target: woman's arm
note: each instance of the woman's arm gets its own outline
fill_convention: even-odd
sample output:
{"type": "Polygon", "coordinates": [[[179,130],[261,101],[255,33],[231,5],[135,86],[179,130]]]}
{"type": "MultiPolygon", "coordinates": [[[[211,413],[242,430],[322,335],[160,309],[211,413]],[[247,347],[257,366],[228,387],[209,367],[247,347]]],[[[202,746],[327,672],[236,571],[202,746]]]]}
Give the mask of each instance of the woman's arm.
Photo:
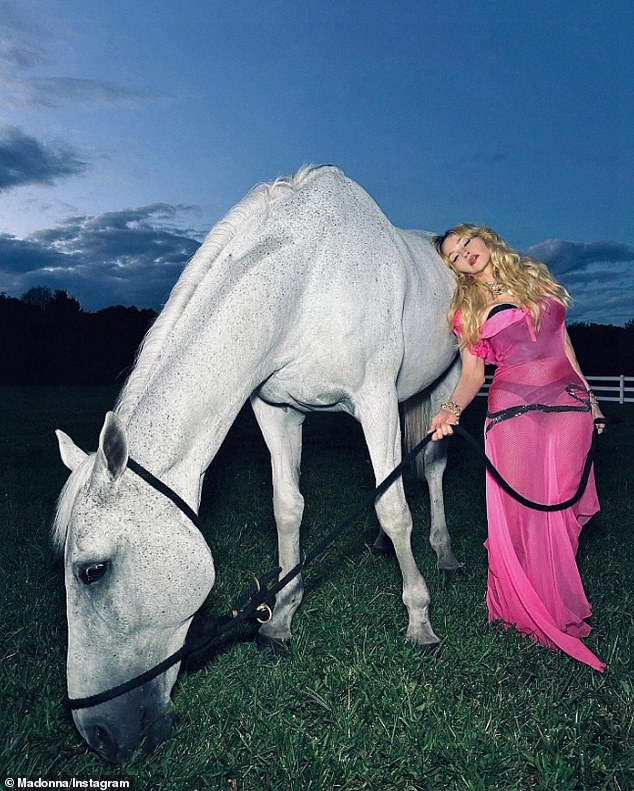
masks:
{"type": "MultiPolygon", "coordinates": [[[[566,355],[572,367],[579,377],[590,395],[591,412],[593,419],[604,419],[604,415],[601,410],[597,400],[581,370],[570,338],[566,329],[564,329],[564,343],[566,355]]],[[[604,429],[604,424],[597,424],[598,433],[602,433],[604,429]]]]}
{"type": "Polygon", "coordinates": [[[461,350],[462,372],[454,390],[447,404],[450,408],[442,409],[431,420],[429,431],[432,435],[432,440],[436,441],[454,432],[450,426],[457,424],[459,419],[459,413],[468,406],[480,390],[484,381],[484,359],[473,354],[466,348],[461,350]]]}

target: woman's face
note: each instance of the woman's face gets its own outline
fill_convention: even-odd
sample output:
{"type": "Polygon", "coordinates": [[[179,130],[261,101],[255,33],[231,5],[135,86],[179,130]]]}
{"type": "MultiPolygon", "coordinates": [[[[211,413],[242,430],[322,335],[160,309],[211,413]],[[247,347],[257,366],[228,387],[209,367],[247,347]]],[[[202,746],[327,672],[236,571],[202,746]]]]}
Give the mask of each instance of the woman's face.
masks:
{"type": "Polygon", "coordinates": [[[470,274],[477,280],[490,280],[494,277],[490,251],[486,244],[481,238],[476,236],[470,239],[451,234],[443,242],[441,248],[442,255],[450,262],[455,271],[461,274],[470,274]]]}

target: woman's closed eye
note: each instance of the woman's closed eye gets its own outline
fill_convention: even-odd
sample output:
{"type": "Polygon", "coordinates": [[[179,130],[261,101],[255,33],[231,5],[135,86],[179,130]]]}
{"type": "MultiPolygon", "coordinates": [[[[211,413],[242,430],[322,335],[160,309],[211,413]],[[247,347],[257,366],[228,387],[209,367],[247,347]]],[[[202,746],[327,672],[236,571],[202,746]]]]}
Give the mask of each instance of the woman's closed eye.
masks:
{"type": "Polygon", "coordinates": [[[461,251],[467,249],[469,244],[471,240],[470,238],[464,240],[464,242],[452,254],[449,259],[450,263],[454,264],[457,262],[459,255],[461,251]]]}

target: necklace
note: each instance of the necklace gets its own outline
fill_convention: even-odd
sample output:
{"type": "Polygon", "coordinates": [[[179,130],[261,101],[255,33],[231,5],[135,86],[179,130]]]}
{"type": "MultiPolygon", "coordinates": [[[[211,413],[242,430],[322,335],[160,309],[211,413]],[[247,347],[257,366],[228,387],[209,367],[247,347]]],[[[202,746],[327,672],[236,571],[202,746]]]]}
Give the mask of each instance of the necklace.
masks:
{"type": "Polygon", "coordinates": [[[492,281],[483,283],[483,284],[490,292],[494,296],[498,297],[505,293],[507,289],[500,283],[496,281],[492,281]]]}

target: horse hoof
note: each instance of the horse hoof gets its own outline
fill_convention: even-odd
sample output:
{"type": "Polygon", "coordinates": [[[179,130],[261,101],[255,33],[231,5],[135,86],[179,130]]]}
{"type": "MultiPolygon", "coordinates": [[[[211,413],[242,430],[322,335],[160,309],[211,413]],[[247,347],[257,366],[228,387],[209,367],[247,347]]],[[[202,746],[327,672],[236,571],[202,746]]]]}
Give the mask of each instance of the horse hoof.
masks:
{"type": "Polygon", "coordinates": [[[437,568],[447,578],[455,578],[463,576],[465,574],[463,566],[459,566],[454,568],[437,568]]]}
{"type": "Polygon", "coordinates": [[[288,655],[290,646],[290,642],[257,633],[255,640],[258,650],[274,658],[278,658],[288,655]]]}
{"type": "Polygon", "coordinates": [[[395,556],[395,552],[394,547],[390,539],[386,539],[378,544],[373,544],[371,548],[371,553],[375,556],[387,558],[395,556]]]}
{"type": "Polygon", "coordinates": [[[424,656],[431,656],[436,655],[440,653],[441,642],[440,641],[432,643],[421,644],[417,646],[418,651],[424,656]]]}

